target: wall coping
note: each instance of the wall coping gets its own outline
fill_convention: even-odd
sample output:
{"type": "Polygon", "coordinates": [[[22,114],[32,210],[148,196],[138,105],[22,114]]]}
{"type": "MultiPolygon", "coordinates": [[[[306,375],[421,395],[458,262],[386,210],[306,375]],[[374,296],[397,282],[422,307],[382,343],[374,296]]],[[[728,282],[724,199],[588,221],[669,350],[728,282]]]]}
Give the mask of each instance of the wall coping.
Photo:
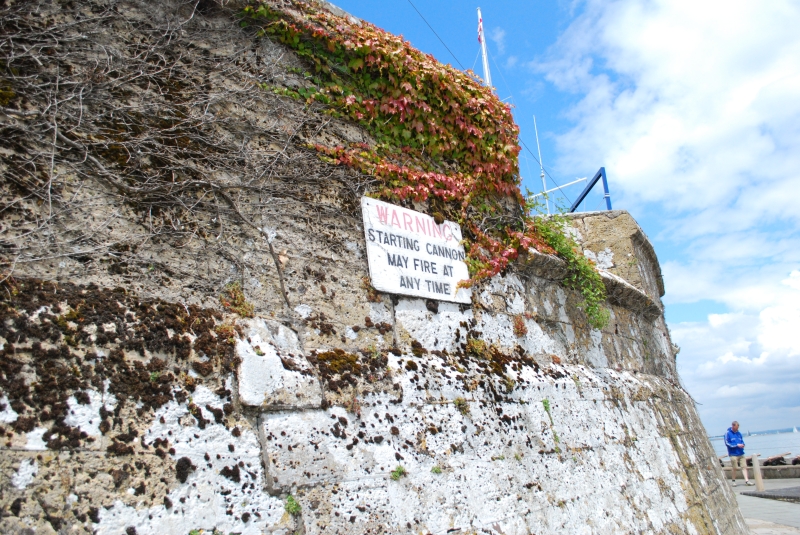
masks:
{"type": "MultiPolygon", "coordinates": [[[[663,310],[659,304],[652,299],[644,292],[618,276],[603,270],[598,270],[606,288],[609,302],[627,309],[635,313],[641,314],[647,319],[652,321],[663,314],[663,310]]],[[[542,253],[534,249],[529,249],[527,258],[521,261],[523,271],[538,277],[559,282],[565,278],[567,274],[566,262],[556,256],[542,253]]]]}
{"type": "Polygon", "coordinates": [[[603,211],[580,212],[564,214],[568,219],[583,219],[589,217],[599,217],[603,216],[609,219],[615,219],[626,214],[631,220],[637,230],[631,237],[635,244],[639,245],[656,270],[655,276],[658,285],[659,295],[663,297],[665,293],[665,288],[660,264],[651,241],[634,217],[626,210],[607,210],[603,211]]]}

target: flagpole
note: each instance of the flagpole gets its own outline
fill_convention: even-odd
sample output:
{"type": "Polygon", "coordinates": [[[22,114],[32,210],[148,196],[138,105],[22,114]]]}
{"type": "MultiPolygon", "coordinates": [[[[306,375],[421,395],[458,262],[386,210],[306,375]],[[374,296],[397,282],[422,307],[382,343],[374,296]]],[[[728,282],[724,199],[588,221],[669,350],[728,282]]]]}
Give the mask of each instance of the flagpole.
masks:
{"type": "Polygon", "coordinates": [[[478,27],[478,39],[481,45],[482,58],[484,78],[485,83],[491,90],[492,86],[491,77],[489,67],[489,62],[485,43],[486,41],[483,27],[481,10],[478,6],[477,11],[479,24],[478,27]]]}

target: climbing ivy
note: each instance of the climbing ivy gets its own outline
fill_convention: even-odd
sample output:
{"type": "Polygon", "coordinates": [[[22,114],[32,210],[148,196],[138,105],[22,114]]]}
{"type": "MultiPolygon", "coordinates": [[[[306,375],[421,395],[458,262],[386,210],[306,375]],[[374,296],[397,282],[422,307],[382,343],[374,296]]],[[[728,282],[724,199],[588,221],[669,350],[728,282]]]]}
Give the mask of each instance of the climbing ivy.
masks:
{"type": "Polygon", "coordinates": [[[540,216],[533,219],[533,224],[537,231],[554,251],[560,257],[566,262],[568,272],[563,282],[566,287],[579,291],[584,299],[584,310],[591,325],[597,328],[603,328],[608,322],[610,315],[609,311],[601,305],[607,297],[605,286],[593,263],[583,255],[578,252],[578,246],[565,230],[570,223],[562,216],[557,215],[546,218],[540,216]]]}
{"type": "Polygon", "coordinates": [[[462,72],[413,48],[407,41],[364,21],[354,22],[298,0],[294,0],[279,10],[262,3],[246,7],[242,13],[242,26],[258,26],[257,35],[281,42],[307,60],[310,70],[303,73],[307,86],[294,89],[261,85],[265,89],[324,106],[325,113],[354,121],[369,130],[376,143],[332,147],[315,145],[322,159],[333,164],[348,166],[380,179],[382,185],[371,195],[391,201],[428,201],[435,209],[432,215],[440,223],[446,216],[460,223],[466,234],[465,246],[471,279],[461,284],[467,286],[502,272],[520,253],[532,248],[544,253],[557,254],[567,261],[569,274],[564,284],[581,292],[590,324],[602,329],[608,313],[600,307],[606,291],[591,263],[576,251],[557,221],[531,216],[520,190],[518,129],[509,106],[498,99],[489,88],[482,85],[472,71],[462,72]]]}

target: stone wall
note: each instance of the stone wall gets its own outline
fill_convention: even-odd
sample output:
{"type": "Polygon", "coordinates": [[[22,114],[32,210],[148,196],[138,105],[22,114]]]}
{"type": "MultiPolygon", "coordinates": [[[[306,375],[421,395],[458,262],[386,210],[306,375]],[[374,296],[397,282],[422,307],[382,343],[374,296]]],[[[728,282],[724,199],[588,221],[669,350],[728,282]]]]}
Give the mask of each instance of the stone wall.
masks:
{"type": "MultiPolygon", "coordinates": [[[[128,533],[187,533],[194,528],[232,533],[642,533],[746,533],[690,397],[681,389],[662,315],[652,319],[611,302],[612,320],[603,332],[587,328],[576,294],[559,286],[560,260],[532,253],[512,271],[477,288],[472,307],[369,293],[361,285],[367,272],[357,224],[350,233],[358,271],[333,265],[307,278],[309,289],[294,309],[300,318],[296,323],[278,321],[265,312],[250,318],[141,298],[121,290],[17,281],[18,294],[7,301],[4,336],[4,424],[9,437],[2,460],[4,531],[128,533]],[[58,391],[64,412],[64,429],[51,430],[39,384],[58,391]],[[30,384],[32,402],[14,406],[14,381],[30,384]],[[284,510],[290,493],[301,507],[296,516],[284,510]],[[69,332],[72,344],[59,344],[69,332]]],[[[633,221],[620,212],[613,221],[633,221]]]]}
{"type": "Polygon", "coordinates": [[[689,395],[681,387],[660,299],[664,292],[657,260],[647,238],[628,214],[621,211],[574,215],[575,236],[602,269],[612,319],[602,332],[588,327],[578,294],[563,287],[564,265],[559,259],[531,251],[505,274],[476,286],[471,307],[381,294],[370,288],[358,200],[373,179],[321,161],[307,143],[371,142],[365,131],[262,89],[261,84],[303,85],[299,61],[290,51],[239,28],[234,13],[211,2],[97,2],[5,4],[1,32],[26,36],[3,41],[5,59],[13,58],[30,87],[14,78],[16,95],[0,112],[2,135],[16,143],[0,152],[4,278],[0,292],[0,532],[9,533],[187,534],[193,529],[227,534],[425,533],[747,533],[689,395]],[[182,187],[147,198],[130,197],[165,169],[185,183],[214,184],[204,191],[182,187]],[[46,99],[67,90],[52,113],[46,99]],[[71,137],[52,142],[54,126],[71,137]],[[98,142],[113,125],[114,143],[98,142]],[[28,50],[44,51],[33,62],[28,50]]]}

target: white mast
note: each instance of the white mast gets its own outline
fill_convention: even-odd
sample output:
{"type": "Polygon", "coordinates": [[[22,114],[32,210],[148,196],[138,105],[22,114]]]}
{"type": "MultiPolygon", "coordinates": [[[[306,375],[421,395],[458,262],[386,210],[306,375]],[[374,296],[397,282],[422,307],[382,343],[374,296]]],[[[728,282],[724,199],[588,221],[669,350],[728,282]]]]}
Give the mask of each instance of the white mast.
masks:
{"type": "Polygon", "coordinates": [[[477,11],[479,24],[478,27],[478,39],[481,44],[482,59],[484,78],[485,83],[491,90],[492,85],[487,52],[485,42],[485,36],[483,27],[481,10],[478,6],[477,11]]]}
{"type": "Polygon", "coordinates": [[[545,177],[545,173],[543,169],[543,165],[538,135],[538,127],[537,129],[535,114],[533,117],[536,136],[537,145],[537,149],[539,154],[539,159],[541,174],[540,174],[542,182],[545,199],[547,210],[548,215],[550,215],[549,201],[546,194],[547,190],[545,177]]]}

